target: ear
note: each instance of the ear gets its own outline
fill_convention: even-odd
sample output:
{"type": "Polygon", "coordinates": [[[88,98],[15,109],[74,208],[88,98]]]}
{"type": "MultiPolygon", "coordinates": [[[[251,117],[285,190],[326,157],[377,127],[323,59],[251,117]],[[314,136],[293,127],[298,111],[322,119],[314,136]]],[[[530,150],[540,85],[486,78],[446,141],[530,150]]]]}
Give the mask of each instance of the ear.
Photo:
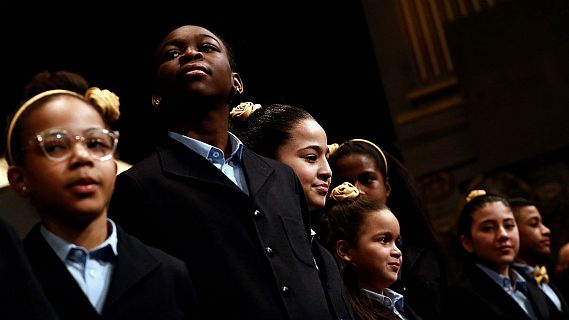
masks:
{"type": "Polygon", "coordinates": [[[386,193],[386,198],[389,197],[391,191],[391,187],[389,181],[389,177],[385,178],[385,183],[384,181],[386,193]]]}
{"type": "Polygon", "coordinates": [[[473,247],[472,240],[467,238],[465,235],[461,235],[460,237],[460,241],[464,250],[470,253],[473,253],[473,247]]]}
{"type": "Polygon", "coordinates": [[[30,191],[27,185],[25,175],[23,171],[20,167],[14,166],[10,166],[7,172],[8,180],[11,186],[19,195],[23,197],[27,197],[30,191]]]}
{"type": "Polygon", "coordinates": [[[233,77],[233,88],[235,93],[239,95],[241,95],[243,92],[244,91],[244,87],[242,79],[241,79],[239,74],[234,72],[232,75],[233,77]]]}
{"type": "Polygon", "coordinates": [[[346,263],[351,261],[350,248],[350,246],[346,240],[338,240],[336,244],[336,253],[339,258],[346,263]]]}

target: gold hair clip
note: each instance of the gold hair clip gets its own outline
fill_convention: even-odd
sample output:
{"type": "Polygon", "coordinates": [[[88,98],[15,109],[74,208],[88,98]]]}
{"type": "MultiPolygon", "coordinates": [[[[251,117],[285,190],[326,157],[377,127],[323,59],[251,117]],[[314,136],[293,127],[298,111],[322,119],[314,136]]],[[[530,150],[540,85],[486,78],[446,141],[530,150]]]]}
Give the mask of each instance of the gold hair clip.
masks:
{"type": "Polygon", "coordinates": [[[330,194],[330,198],[336,201],[340,202],[345,200],[349,200],[357,198],[359,196],[360,192],[354,185],[348,182],[343,182],[343,183],[339,185],[332,190],[330,194]]]}
{"type": "Polygon", "coordinates": [[[85,94],[85,100],[92,102],[96,106],[100,108],[104,117],[105,118],[111,121],[115,121],[119,118],[120,114],[119,105],[120,107],[119,97],[112,92],[106,89],[102,90],[96,87],[92,87],[87,90],[85,94]]]}
{"type": "Polygon", "coordinates": [[[477,189],[470,191],[467,197],[466,198],[466,203],[470,202],[471,201],[477,197],[481,196],[486,195],[486,191],[484,190],[477,189]]]}
{"type": "Polygon", "coordinates": [[[327,146],[328,148],[328,156],[330,156],[337,151],[340,146],[338,143],[332,143],[327,146]]]}
{"type": "Polygon", "coordinates": [[[233,119],[235,118],[241,120],[246,120],[252,113],[261,108],[261,104],[255,104],[251,102],[242,102],[237,106],[232,109],[230,113],[230,117],[233,119]]]}

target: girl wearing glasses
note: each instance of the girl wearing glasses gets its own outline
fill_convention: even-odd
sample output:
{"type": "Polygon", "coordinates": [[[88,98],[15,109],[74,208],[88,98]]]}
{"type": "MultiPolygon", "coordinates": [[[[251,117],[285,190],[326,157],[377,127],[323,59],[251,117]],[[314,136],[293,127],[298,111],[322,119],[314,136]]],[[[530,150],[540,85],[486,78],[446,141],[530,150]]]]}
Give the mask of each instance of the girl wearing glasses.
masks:
{"type": "Polygon", "coordinates": [[[61,319],[88,319],[102,316],[109,319],[129,318],[144,319],[188,319],[192,316],[194,298],[191,281],[183,262],[156,249],[146,246],[126,233],[107,216],[107,206],[114,187],[117,164],[113,161],[119,134],[109,130],[109,123],[119,117],[118,97],[107,90],[92,88],[83,96],[68,90],[51,90],[38,94],[22,104],[9,122],[6,138],[6,153],[9,166],[8,177],[11,186],[22,196],[30,198],[41,220],[24,239],[24,245],[34,270],[48,298],[61,319]]]}

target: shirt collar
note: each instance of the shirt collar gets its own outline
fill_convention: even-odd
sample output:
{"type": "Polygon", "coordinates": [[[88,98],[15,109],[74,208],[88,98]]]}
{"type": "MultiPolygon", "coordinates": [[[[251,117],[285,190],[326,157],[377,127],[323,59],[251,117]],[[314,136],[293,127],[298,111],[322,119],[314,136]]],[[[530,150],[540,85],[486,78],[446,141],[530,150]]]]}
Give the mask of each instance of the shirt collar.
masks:
{"type": "MultiPolygon", "coordinates": [[[[170,137],[180,142],[203,157],[207,159],[213,149],[223,153],[223,151],[218,148],[193,138],[171,131],[167,133],[170,137]]],[[[232,133],[228,131],[229,140],[231,147],[231,154],[228,160],[233,159],[241,161],[242,157],[243,147],[243,143],[239,139],[239,138],[232,133]]]]}
{"type": "MultiPolygon", "coordinates": [[[[66,259],[69,252],[72,248],[81,248],[81,247],[67,241],[56,235],[50,231],[42,225],[40,228],[41,233],[50,246],[55,252],[58,257],[63,261],[66,259]]],[[[111,229],[111,232],[109,236],[105,241],[95,248],[90,251],[94,251],[105,246],[110,245],[115,256],[117,256],[118,252],[117,248],[118,240],[116,228],[115,224],[111,219],[107,218],[107,222],[108,222],[111,229]]]]}
{"type": "Polygon", "coordinates": [[[395,308],[400,311],[403,311],[404,305],[404,296],[388,288],[383,289],[381,294],[373,291],[362,288],[362,289],[367,295],[369,297],[377,301],[387,308],[391,309],[395,308]]]}
{"type": "Polygon", "coordinates": [[[509,291],[516,290],[521,290],[525,292],[527,287],[527,283],[525,279],[515,269],[511,267],[509,268],[510,272],[510,278],[506,277],[487,267],[481,264],[477,263],[476,266],[478,267],[505,290],[509,291]],[[511,284],[513,280],[513,287],[511,284]]]}

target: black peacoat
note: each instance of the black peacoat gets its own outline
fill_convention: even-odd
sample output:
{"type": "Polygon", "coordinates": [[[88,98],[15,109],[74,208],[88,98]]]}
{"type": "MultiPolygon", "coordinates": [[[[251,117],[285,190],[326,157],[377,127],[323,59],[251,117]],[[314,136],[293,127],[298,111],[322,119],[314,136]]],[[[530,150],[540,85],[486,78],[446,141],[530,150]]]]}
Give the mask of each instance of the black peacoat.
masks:
{"type": "Polygon", "coordinates": [[[247,148],[243,150],[242,163],[249,190],[249,195],[243,192],[217,168],[204,158],[174,139],[167,139],[154,153],[118,176],[113,197],[109,208],[110,216],[132,234],[144,241],[184,260],[194,281],[200,308],[208,319],[351,319],[351,310],[343,292],[341,279],[330,254],[323,253],[329,263],[322,263],[319,267],[326,268],[322,282],[316,267],[310,239],[310,217],[303,190],[297,177],[291,168],[281,163],[258,155],[247,148]]]}
{"type": "Polygon", "coordinates": [[[48,297],[61,319],[77,320],[102,319],[135,319],[139,320],[198,319],[195,295],[187,269],[182,261],[155,248],[148,247],[137,239],[129,235],[117,225],[118,239],[118,257],[115,264],[102,314],[99,315],[64,264],[49,245],[40,232],[40,224],[36,224],[24,240],[24,245],[34,270],[48,297]]]}

